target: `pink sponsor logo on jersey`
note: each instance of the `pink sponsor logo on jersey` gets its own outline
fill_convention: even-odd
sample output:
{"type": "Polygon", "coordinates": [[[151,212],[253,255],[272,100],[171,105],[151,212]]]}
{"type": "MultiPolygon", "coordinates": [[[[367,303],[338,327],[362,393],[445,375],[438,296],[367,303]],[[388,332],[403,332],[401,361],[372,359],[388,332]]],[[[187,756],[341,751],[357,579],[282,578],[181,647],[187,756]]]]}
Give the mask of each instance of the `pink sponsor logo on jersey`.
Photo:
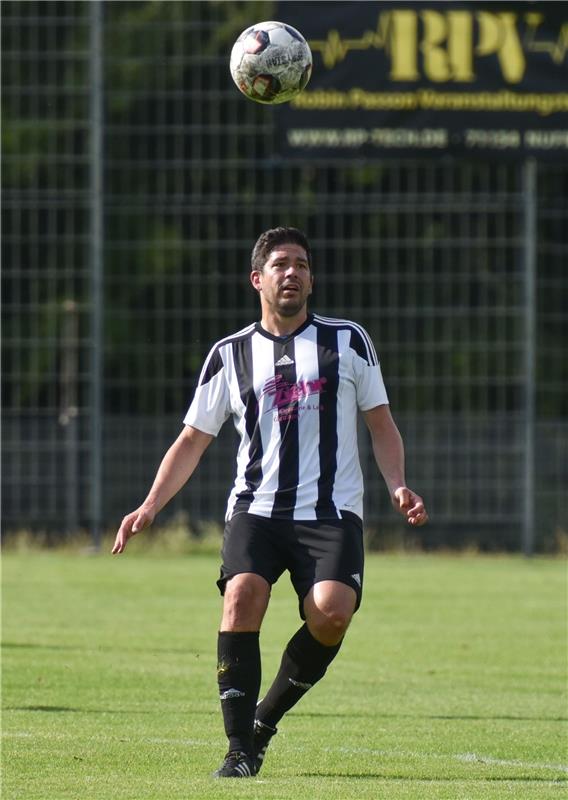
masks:
{"type": "Polygon", "coordinates": [[[296,383],[290,383],[284,380],[282,374],[278,374],[266,382],[261,394],[270,398],[271,404],[267,410],[282,409],[311,395],[325,392],[324,385],[328,379],[324,377],[318,378],[312,381],[299,381],[296,383]]]}

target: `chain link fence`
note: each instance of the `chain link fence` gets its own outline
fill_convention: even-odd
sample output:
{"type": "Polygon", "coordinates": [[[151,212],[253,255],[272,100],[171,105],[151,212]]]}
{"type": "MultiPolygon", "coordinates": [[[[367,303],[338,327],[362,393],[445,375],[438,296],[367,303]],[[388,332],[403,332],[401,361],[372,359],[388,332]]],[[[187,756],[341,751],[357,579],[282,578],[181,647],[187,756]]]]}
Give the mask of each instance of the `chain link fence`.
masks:
{"type": "MultiPolygon", "coordinates": [[[[212,342],[258,317],[257,300],[248,284],[250,250],[260,231],[278,224],[295,224],[307,232],[314,250],[316,284],[312,307],[322,313],[356,319],[368,329],[376,344],[395,416],[406,442],[409,483],[428,501],[433,523],[419,535],[424,546],[475,544],[485,549],[555,550],[566,525],[568,472],[566,290],[568,165],[470,162],[461,160],[297,161],[277,158],[275,111],[247,101],[235,90],[227,70],[231,41],[251,20],[271,18],[271,3],[48,2],[3,3],[4,183],[3,487],[5,531],[25,529],[71,535],[81,528],[111,529],[144,497],[164,450],[178,433],[203,360],[212,342]]],[[[190,482],[160,516],[164,521],[184,511],[194,532],[210,521],[221,523],[233,471],[234,433],[228,423],[190,482]]],[[[367,527],[373,542],[405,535],[390,506],[364,435],[360,443],[367,481],[367,527]]]]}

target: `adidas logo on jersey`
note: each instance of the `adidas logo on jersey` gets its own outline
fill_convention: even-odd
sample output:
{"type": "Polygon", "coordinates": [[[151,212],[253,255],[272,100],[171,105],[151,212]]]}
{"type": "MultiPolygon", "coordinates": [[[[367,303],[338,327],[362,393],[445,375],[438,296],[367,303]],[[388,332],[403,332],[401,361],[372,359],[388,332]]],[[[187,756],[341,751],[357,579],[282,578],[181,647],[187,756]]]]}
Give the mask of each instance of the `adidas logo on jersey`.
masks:
{"type": "Polygon", "coordinates": [[[356,582],[359,587],[361,587],[361,578],[359,573],[356,573],[351,575],[352,579],[356,582]]]}
{"type": "Polygon", "coordinates": [[[295,362],[285,354],[276,362],[275,361],[275,366],[288,366],[294,364],[295,362]]]}

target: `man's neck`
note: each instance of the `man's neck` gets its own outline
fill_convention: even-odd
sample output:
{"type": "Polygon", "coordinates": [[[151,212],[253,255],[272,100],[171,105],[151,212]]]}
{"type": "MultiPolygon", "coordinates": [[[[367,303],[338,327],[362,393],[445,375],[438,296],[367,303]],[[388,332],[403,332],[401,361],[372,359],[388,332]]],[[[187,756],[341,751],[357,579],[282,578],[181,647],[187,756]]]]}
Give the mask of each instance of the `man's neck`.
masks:
{"type": "Polygon", "coordinates": [[[261,319],[261,326],[269,333],[275,336],[286,336],[292,333],[304,324],[308,317],[307,310],[304,309],[296,315],[290,317],[286,317],[271,313],[264,312],[261,319]]]}

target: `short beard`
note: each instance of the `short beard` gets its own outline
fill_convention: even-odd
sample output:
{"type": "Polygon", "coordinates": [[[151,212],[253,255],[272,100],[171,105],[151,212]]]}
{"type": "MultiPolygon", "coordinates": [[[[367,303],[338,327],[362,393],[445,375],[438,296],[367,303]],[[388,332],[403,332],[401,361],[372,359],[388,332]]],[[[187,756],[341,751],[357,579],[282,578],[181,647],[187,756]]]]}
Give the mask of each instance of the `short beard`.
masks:
{"type": "Polygon", "coordinates": [[[305,300],[302,302],[298,302],[297,304],[289,305],[278,305],[277,310],[280,315],[284,317],[292,317],[297,315],[306,305],[307,301],[305,300]]]}

